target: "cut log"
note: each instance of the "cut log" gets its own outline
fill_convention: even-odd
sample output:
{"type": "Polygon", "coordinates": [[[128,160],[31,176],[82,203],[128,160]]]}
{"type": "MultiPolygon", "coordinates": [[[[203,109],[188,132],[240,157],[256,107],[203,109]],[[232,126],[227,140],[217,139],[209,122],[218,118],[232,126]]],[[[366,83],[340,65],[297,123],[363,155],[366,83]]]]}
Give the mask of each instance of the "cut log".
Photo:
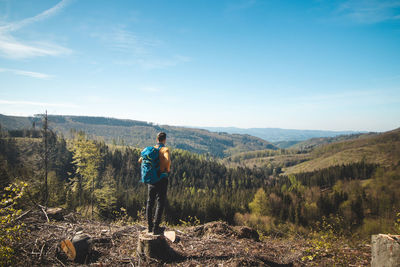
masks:
{"type": "Polygon", "coordinates": [[[163,261],[164,262],[170,262],[178,259],[181,256],[171,248],[166,240],[165,236],[161,235],[155,235],[151,234],[146,231],[142,231],[139,236],[137,250],[138,255],[142,258],[154,259],[163,261]]]}
{"type": "Polygon", "coordinates": [[[178,239],[176,235],[176,232],[174,231],[165,231],[164,234],[164,236],[172,242],[174,243],[174,242],[178,241],[178,239]]]}
{"type": "Polygon", "coordinates": [[[70,260],[74,260],[76,256],[76,252],[74,247],[71,241],[67,239],[61,242],[61,248],[62,250],[67,256],[70,260]]]}
{"type": "Polygon", "coordinates": [[[68,257],[69,259],[79,263],[85,263],[86,260],[91,250],[92,239],[88,236],[84,234],[78,234],[80,235],[75,235],[71,243],[71,241],[67,239],[61,242],[61,248],[68,257]]]}

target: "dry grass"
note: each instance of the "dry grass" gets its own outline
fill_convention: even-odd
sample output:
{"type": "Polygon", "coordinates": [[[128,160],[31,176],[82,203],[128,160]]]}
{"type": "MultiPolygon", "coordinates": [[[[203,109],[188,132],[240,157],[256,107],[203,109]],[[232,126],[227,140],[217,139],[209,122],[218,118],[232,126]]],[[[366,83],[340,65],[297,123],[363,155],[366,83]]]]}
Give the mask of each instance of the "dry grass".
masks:
{"type": "Polygon", "coordinates": [[[331,166],[359,162],[364,160],[368,163],[375,163],[385,167],[387,167],[400,162],[400,131],[399,130],[367,137],[361,139],[346,141],[325,145],[315,149],[311,154],[311,160],[284,169],[285,174],[307,172],[327,168],[331,166]]]}

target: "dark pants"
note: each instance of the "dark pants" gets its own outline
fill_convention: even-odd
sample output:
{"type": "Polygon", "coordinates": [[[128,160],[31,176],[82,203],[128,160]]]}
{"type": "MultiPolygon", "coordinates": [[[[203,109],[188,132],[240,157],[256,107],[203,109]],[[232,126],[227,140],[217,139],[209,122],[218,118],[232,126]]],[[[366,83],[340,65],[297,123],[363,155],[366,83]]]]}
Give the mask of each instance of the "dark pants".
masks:
{"type": "Polygon", "coordinates": [[[157,227],[160,225],[162,216],[166,202],[166,196],[167,192],[168,180],[167,178],[163,178],[158,182],[154,184],[148,184],[148,196],[146,210],[146,215],[149,229],[152,230],[153,226],[157,227]],[[152,212],[155,202],[155,200],[157,200],[157,204],[155,214],[154,225],[153,222],[153,212],[152,212]]]}

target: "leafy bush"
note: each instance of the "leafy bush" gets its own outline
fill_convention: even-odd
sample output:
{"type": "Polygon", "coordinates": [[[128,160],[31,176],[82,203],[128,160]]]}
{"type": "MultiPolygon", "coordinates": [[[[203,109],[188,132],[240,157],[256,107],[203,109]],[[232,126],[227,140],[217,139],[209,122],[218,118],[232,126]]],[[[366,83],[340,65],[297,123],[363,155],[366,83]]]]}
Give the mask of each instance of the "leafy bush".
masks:
{"type": "Polygon", "coordinates": [[[184,226],[196,226],[200,225],[200,221],[196,216],[192,217],[193,216],[189,216],[184,220],[181,219],[179,220],[181,225],[184,226]]]}
{"type": "Polygon", "coordinates": [[[270,216],[262,216],[254,214],[247,213],[243,214],[239,213],[236,213],[234,219],[236,225],[245,225],[250,227],[254,229],[259,233],[260,237],[267,236],[278,236],[282,237],[301,236],[305,236],[308,234],[308,230],[304,227],[287,222],[279,223],[277,220],[270,216]]]}
{"type": "Polygon", "coordinates": [[[119,211],[115,211],[113,212],[114,218],[115,216],[114,223],[115,223],[119,225],[132,225],[134,222],[132,218],[127,214],[127,210],[125,208],[121,207],[119,211]]]}
{"type": "Polygon", "coordinates": [[[396,217],[395,227],[398,235],[399,233],[400,235],[400,211],[398,214],[397,212],[397,219],[396,217]]]}
{"type": "Polygon", "coordinates": [[[381,218],[376,219],[370,218],[365,218],[362,225],[358,231],[359,235],[363,238],[367,240],[369,240],[371,236],[372,235],[382,233],[392,233],[393,231],[393,220],[381,218]]]}
{"type": "Polygon", "coordinates": [[[309,247],[306,251],[306,255],[302,257],[302,262],[311,262],[318,258],[327,256],[328,255],[332,255],[332,258],[337,266],[348,266],[350,258],[348,256],[341,253],[341,248],[347,246],[346,242],[345,244],[346,239],[343,234],[342,229],[338,228],[338,224],[342,223],[342,218],[338,216],[334,217],[328,218],[323,217],[321,223],[318,222],[315,226],[314,230],[310,233],[308,241],[309,247]]]}
{"type": "Polygon", "coordinates": [[[22,231],[21,230],[24,225],[17,221],[18,217],[22,214],[22,210],[17,208],[18,202],[24,194],[24,189],[27,185],[25,182],[11,184],[4,189],[3,194],[0,201],[0,265],[4,266],[12,263],[12,259],[14,255],[13,242],[17,241],[20,239],[22,231]]]}

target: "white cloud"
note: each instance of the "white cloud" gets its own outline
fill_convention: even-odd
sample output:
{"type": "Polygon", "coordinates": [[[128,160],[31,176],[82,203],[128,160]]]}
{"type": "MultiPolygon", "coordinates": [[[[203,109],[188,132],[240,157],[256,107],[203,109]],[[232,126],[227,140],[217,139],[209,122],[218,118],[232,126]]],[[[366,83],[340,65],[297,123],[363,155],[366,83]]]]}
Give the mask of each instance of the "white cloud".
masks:
{"type": "Polygon", "coordinates": [[[92,33],[91,36],[98,39],[104,43],[109,48],[113,50],[127,54],[133,54],[137,56],[143,56],[149,54],[150,50],[161,43],[157,40],[153,40],[146,38],[140,37],[133,33],[121,27],[113,27],[106,32],[102,31],[98,33],[92,33]]]}
{"type": "Polygon", "coordinates": [[[41,13],[33,17],[27,18],[23,20],[16,22],[10,23],[4,26],[0,26],[0,32],[12,32],[17,30],[27,25],[34,23],[38,21],[43,20],[56,14],[64,8],[65,8],[70,1],[71,0],[63,0],[57,4],[53,7],[49,9],[48,9],[41,13]]]}
{"type": "Polygon", "coordinates": [[[41,79],[47,79],[51,77],[52,76],[47,74],[36,72],[22,70],[10,69],[0,68],[0,72],[10,72],[17,75],[27,76],[29,77],[41,79]]]}
{"type": "Polygon", "coordinates": [[[15,40],[13,37],[4,35],[2,36],[0,32],[0,55],[6,58],[17,59],[21,59],[34,57],[45,56],[56,56],[60,55],[69,54],[72,52],[70,49],[57,45],[49,43],[43,42],[38,42],[31,44],[27,44],[20,41],[15,40]]]}
{"type": "Polygon", "coordinates": [[[191,61],[191,58],[182,55],[168,56],[162,56],[156,55],[156,50],[162,46],[163,42],[160,40],[142,37],[120,26],[109,29],[106,33],[103,31],[99,33],[92,33],[91,36],[98,39],[106,45],[109,49],[123,54],[124,58],[115,60],[114,63],[117,64],[131,66],[137,65],[144,69],[157,69],[175,66],[179,64],[191,61]]]}
{"type": "Polygon", "coordinates": [[[0,100],[0,104],[7,105],[14,105],[27,106],[25,105],[32,106],[51,107],[58,107],[73,108],[77,108],[78,106],[74,104],[70,103],[47,103],[43,102],[25,101],[0,100]]]}
{"type": "Polygon", "coordinates": [[[70,54],[72,51],[69,49],[58,45],[43,41],[39,42],[29,43],[25,41],[16,40],[12,35],[12,32],[19,30],[19,29],[28,25],[47,18],[56,14],[61,10],[68,4],[69,0],[63,0],[53,7],[33,17],[27,18],[23,20],[16,22],[12,22],[2,26],[0,26],[0,56],[7,58],[17,59],[21,59],[42,56],[56,56],[66,54],[70,54]]]}

